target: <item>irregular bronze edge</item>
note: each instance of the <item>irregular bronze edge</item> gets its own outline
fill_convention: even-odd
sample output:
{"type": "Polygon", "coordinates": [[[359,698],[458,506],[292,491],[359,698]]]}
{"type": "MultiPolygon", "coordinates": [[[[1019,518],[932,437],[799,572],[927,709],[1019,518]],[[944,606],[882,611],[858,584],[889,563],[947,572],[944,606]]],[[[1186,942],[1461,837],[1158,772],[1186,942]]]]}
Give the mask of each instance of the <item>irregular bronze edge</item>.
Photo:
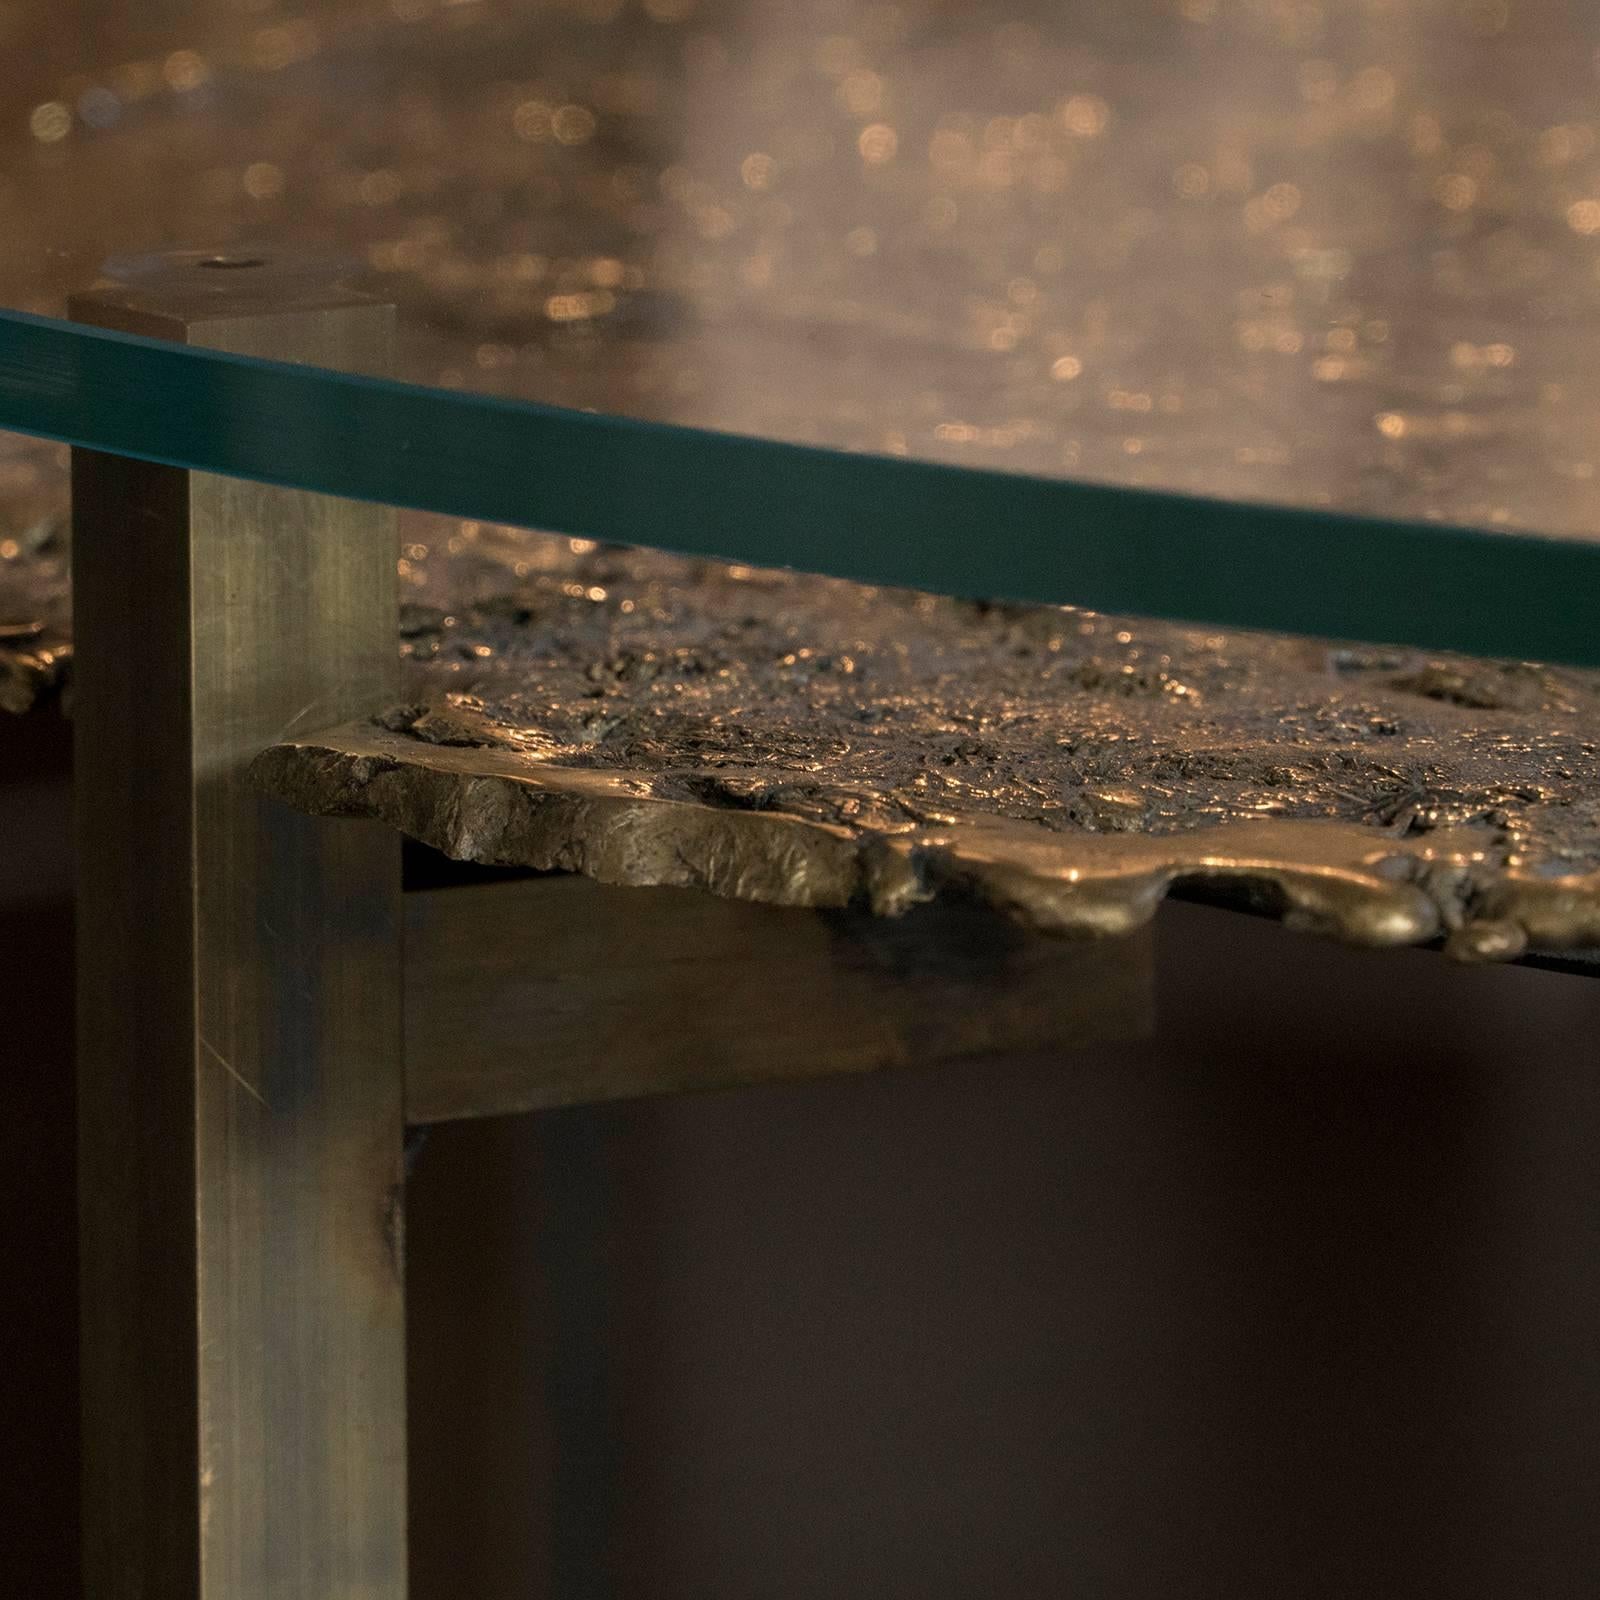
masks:
{"type": "Polygon", "coordinates": [[[549,765],[511,751],[432,745],[362,723],[278,744],[258,757],[251,774],[261,787],[304,813],[372,817],[457,860],[509,867],[577,872],[614,885],[695,887],[722,896],[787,906],[836,907],[856,902],[889,916],[946,892],[972,896],[1033,929],[1068,937],[1117,937],[1142,927],[1177,886],[1191,898],[1234,900],[1243,894],[1287,925],[1375,949],[1444,942],[1448,953],[1470,962],[1515,960],[1533,949],[1547,956],[1600,948],[1600,873],[1545,878],[1483,861],[1480,840],[1448,842],[1438,835],[1404,839],[1373,828],[1307,819],[1226,823],[1181,834],[1059,834],[1003,819],[978,819],[895,835],[866,832],[776,812],[718,807],[654,796],[636,776],[549,765]]]}
{"type": "Polygon", "coordinates": [[[496,866],[575,872],[615,885],[694,887],[725,897],[789,906],[842,907],[860,897],[860,842],[846,831],[774,813],[725,809],[628,792],[621,783],[574,772],[568,785],[557,768],[545,774],[518,773],[498,752],[425,746],[401,737],[353,727],[328,738],[283,742],[258,756],[250,774],[259,787],[310,814],[372,817],[454,859],[496,866]]]}

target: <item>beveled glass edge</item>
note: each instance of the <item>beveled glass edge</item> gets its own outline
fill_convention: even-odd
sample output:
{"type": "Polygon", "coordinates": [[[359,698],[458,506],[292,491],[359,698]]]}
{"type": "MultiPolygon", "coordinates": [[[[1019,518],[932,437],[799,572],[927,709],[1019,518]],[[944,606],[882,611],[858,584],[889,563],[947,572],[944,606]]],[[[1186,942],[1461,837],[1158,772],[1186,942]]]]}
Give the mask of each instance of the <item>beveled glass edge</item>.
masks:
{"type": "Polygon", "coordinates": [[[16,312],[0,312],[0,428],[159,463],[425,511],[966,597],[1073,605],[1163,618],[1600,667],[1600,544],[1188,496],[838,451],[608,416],[220,353],[16,312]]]}

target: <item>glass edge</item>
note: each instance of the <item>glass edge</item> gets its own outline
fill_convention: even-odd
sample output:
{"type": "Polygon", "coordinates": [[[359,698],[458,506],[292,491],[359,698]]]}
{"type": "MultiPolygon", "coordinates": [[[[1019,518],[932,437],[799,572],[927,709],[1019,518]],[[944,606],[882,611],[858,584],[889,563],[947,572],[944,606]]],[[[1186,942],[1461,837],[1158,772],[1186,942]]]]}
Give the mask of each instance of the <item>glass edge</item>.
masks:
{"type": "Polygon", "coordinates": [[[1185,621],[1600,667],[1600,543],[1231,501],[862,454],[629,419],[216,352],[19,312],[0,312],[0,428],[84,448],[347,498],[672,551],[979,599],[1073,605],[1185,621]]]}

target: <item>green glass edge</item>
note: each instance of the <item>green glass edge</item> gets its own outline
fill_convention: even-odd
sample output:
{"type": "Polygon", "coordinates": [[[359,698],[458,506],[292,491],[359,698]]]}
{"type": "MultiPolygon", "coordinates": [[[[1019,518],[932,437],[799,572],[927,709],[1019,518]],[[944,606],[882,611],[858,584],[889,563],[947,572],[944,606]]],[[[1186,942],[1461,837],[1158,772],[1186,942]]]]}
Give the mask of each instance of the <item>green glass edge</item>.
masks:
{"type": "Polygon", "coordinates": [[[1600,667],[1600,544],[1225,501],[849,453],[573,411],[207,351],[15,312],[0,313],[0,428],[159,463],[439,513],[968,597],[1066,604],[1194,621],[1600,667]]]}

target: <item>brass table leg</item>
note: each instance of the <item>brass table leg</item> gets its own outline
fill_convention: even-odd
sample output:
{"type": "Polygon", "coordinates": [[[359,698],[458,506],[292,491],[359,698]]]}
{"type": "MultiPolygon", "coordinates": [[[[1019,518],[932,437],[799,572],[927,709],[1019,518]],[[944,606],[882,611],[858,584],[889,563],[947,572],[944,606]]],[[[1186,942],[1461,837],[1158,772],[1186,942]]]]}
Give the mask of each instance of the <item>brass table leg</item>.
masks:
{"type": "MultiPolygon", "coordinates": [[[[86,1588],[95,1600],[399,1599],[406,1586],[401,1182],[402,1106],[399,842],[386,828],[308,819],[254,793],[244,776],[251,757],[287,732],[362,714],[396,691],[396,532],[393,512],[79,451],[73,464],[80,1090],[86,1588]]],[[[73,304],[79,320],[229,351],[374,371],[387,365],[393,313],[292,262],[190,255],[136,263],[73,304]]]]}

